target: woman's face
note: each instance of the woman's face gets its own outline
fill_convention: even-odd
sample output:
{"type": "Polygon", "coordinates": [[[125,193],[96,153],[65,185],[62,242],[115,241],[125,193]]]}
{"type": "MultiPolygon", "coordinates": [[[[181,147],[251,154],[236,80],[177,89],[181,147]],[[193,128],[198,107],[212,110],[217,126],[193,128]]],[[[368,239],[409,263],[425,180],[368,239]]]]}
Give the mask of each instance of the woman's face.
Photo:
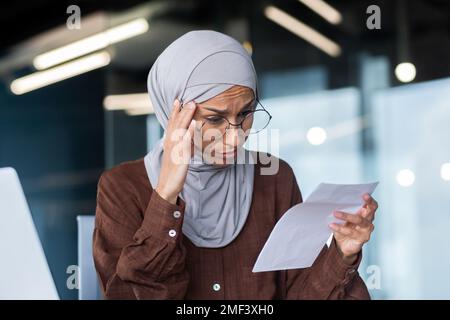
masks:
{"type": "Polygon", "coordinates": [[[201,144],[203,155],[209,163],[216,165],[232,164],[237,155],[237,149],[243,146],[248,135],[248,131],[252,125],[253,119],[250,112],[256,108],[256,100],[253,93],[253,90],[247,87],[236,85],[214,97],[201,103],[197,103],[197,108],[194,115],[198,128],[201,128],[201,132],[202,142],[196,142],[196,146],[201,144]],[[227,130],[228,124],[227,120],[232,124],[238,124],[242,122],[242,127],[230,125],[227,130]]]}

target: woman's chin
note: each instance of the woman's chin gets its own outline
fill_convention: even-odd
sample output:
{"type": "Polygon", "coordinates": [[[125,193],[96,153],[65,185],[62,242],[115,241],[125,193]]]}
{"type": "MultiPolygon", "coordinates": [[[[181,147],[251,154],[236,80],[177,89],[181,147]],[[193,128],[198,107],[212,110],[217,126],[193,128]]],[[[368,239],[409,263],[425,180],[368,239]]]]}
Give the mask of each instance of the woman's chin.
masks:
{"type": "Polygon", "coordinates": [[[221,155],[211,159],[208,161],[206,161],[210,164],[218,167],[227,166],[231,164],[235,164],[236,162],[236,155],[221,155]]]}

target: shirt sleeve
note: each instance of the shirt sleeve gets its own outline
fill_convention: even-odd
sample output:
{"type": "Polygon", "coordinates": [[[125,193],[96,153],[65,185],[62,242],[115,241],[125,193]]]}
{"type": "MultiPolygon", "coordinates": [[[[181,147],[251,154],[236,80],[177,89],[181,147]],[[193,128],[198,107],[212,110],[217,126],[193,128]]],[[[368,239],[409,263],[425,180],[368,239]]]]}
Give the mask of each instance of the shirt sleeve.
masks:
{"type": "MultiPolygon", "coordinates": [[[[365,284],[358,273],[358,268],[362,258],[362,252],[359,253],[357,258],[354,263],[350,265],[345,263],[338,250],[334,237],[329,248],[326,244],[311,267],[307,268],[282,271],[282,278],[285,284],[285,299],[315,299],[319,300],[330,299],[371,299],[365,284]]],[[[294,175],[292,187],[292,197],[291,206],[303,202],[302,197],[294,175]]]]}
{"type": "Polygon", "coordinates": [[[182,228],[185,204],[179,197],[175,205],[160,197],[156,191],[151,193],[150,200],[144,212],[139,208],[138,201],[133,198],[132,190],[127,190],[125,181],[116,181],[107,173],[102,175],[98,185],[96,218],[93,239],[93,249],[94,261],[105,299],[183,299],[186,293],[189,280],[189,276],[185,264],[186,251],[182,243],[182,228]]]}

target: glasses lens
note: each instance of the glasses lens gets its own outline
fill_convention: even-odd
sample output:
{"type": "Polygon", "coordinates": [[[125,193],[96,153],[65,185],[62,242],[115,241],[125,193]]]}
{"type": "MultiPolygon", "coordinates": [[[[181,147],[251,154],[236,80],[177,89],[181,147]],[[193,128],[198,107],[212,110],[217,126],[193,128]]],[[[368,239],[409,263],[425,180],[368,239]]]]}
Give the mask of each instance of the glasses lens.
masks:
{"type": "Polygon", "coordinates": [[[247,129],[251,125],[250,134],[255,134],[266,128],[270,121],[270,117],[269,113],[265,110],[255,110],[252,115],[251,115],[243,122],[246,123],[246,124],[247,129]],[[249,122],[252,121],[252,123],[249,122]]]}
{"type": "Polygon", "coordinates": [[[227,120],[225,118],[218,116],[213,116],[215,117],[211,117],[204,120],[204,123],[202,127],[202,133],[208,135],[215,135],[219,132],[223,134],[226,130],[229,124],[227,120]]]}

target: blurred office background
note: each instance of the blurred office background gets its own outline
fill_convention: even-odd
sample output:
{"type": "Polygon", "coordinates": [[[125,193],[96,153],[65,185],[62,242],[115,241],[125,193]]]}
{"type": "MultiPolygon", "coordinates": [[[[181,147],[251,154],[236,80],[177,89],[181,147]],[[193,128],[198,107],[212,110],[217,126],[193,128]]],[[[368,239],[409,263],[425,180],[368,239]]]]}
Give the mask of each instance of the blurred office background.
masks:
{"type": "Polygon", "coordinates": [[[102,171],[124,161],[142,158],[161,134],[146,93],[146,79],[148,71],[160,52],[177,37],[191,30],[212,29],[232,35],[251,53],[258,73],[262,103],[274,116],[269,128],[279,129],[280,149],[271,151],[288,161],[294,169],[304,198],[321,182],[351,183],[380,181],[375,197],[379,203],[375,234],[367,246],[360,272],[371,288],[372,297],[378,299],[450,299],[450,241],[447,235],[450,221],[450,0],[325,0],[279,0],[105,1],[64,1],[34,0],[1,2],[0,10],[0,167],[11,166],[18,170],[60,297],[64,299],[76,299],[77,292],[66,287],[67,267],[77,264],[76,215],[95,213],[97,181],[102,171]],[[80,29],[74,16],[78,8],[70,5],[77,5],[81,12],[80,29]],[[38,72],[37,76],[22,78],[38,72]]]}

